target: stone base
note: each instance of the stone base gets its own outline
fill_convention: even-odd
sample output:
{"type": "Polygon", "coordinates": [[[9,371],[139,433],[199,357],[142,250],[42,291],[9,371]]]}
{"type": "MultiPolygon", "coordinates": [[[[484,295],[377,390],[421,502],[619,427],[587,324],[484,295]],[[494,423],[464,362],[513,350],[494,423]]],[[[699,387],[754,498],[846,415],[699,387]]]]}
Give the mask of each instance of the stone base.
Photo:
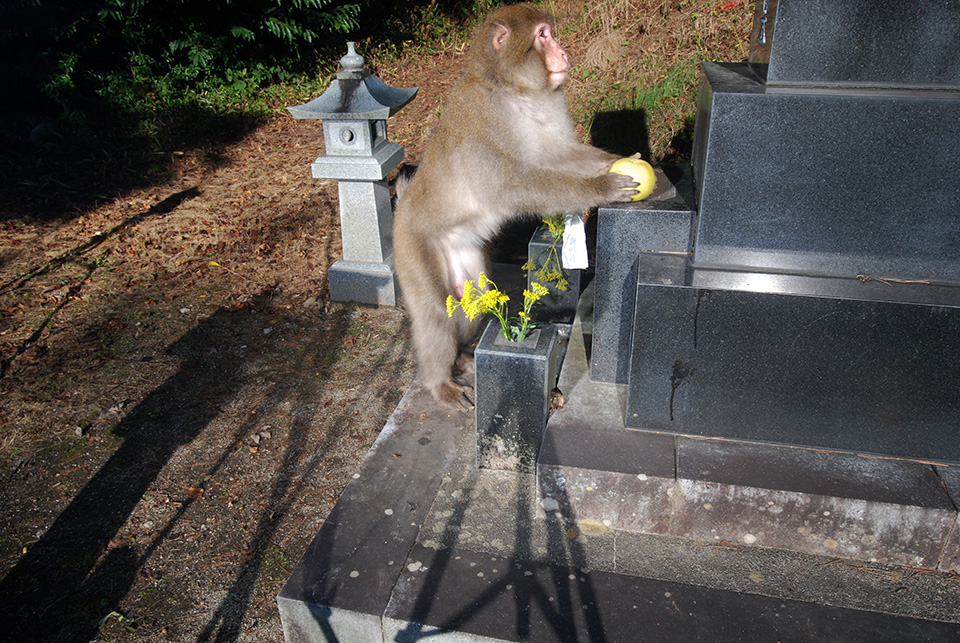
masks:
{"type": "Polygon", "coordinates": [[[368,304],[396,306],[399,295],[399,287],[394,273],[391,255],[388,261],[383,263],[346,261],[342,259],[336,261],[330,268],[328,274],[331,297],[333,301],[351,301],[368,304]]]}
{"type": "Polygon", "coordinates": [[[683,257],[691,250],[692,228],[696,215],[693,198],[693,186],[690,167],[683,165],[656,167],[657,187],[655,194],[643,201],[605,206],[599,209],[596,247],[595,294],[596,305],[593,314],[593,357],[591,363],[591,377],[594,381],[624,383],[628,380],[630,345],[636,293],[638,251],[667,251],[683,257]]]}
{"type": "Polygon", "coordinates": [[[691,439],[623,428],[620,402],[625,386],[588,381],[584,328],[578,321],[572,332],[559,384],[568,402],[552,415],[543,441],[540,476],[476,468],[472,418],[443,409],[417,388],[409,390],[277,598],[287,643],[326,641],[532,641],[698,641],[708,632],[710,641],[778,640],[797,641],[957,640],[960,635],[960,601],[954,574],[933,570],[934,538],[941,538],[940,570],[960,570],[955,515],[950,499],[960,497],[960,479],[951,468],[727,441],[691,439]],[[927,569],[871,562],[870,557],[916,563],[918,554],[927,569]],[[779,544],[816,543],[820,551],[775,549],[779,544]],[[792,528],[797,538],[779,541],[792,528]]]}

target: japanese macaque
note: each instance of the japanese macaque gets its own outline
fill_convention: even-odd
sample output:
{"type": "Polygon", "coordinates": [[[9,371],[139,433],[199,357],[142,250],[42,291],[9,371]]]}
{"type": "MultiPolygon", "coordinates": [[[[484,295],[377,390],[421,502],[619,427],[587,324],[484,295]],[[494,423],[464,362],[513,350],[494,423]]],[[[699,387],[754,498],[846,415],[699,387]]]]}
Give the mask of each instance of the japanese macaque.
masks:
{"type": "Polygon", "coordinates": [[[454,379],[455,369],[465,366],[459,351],[475,334],[480,320],[468,321],[459,311],[449,318],[445,306],[448,295],[461,298],[465,279],[477,279],[488,263],[485,246],[505,222],[522,215],[549,215],[563,210],[591,208],[605,203],[629,201],[637,186],[631,178],[608,171],[619,157],[578,141],[562,88],[568,69],[567,55],[554,38],[552,17],[528,6],[518,5],[497,10],[481,25],[471,50],[468,70],[446,99],[439,124],[411,181],[398,181],[398,199],[394,227],[394,259],[406,311],[410,315],[412,336],[422,385],[438,401],[456,410],[471,411],[471,387],[454,379]]]}

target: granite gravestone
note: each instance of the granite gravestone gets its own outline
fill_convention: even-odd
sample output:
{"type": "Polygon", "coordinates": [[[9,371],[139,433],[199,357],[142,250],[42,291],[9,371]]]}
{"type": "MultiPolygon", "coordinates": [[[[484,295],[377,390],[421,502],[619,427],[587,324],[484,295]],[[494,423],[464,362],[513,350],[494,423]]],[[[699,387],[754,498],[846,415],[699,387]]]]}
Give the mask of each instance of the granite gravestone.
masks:
{"type": "Polygon", "coordinates": [[[766,441],[943,461],[960,461],[960,390],[955,386],[960,370],[960,170],[960,5],[946,1],[892,6],[861,0],[758,2],[751,61],[743,64],[703,63],[690,186],[679,180],[677,201],[602,208],[600,212],[592,378],[627,384],[626,426],[696,435],[766,441]]]}

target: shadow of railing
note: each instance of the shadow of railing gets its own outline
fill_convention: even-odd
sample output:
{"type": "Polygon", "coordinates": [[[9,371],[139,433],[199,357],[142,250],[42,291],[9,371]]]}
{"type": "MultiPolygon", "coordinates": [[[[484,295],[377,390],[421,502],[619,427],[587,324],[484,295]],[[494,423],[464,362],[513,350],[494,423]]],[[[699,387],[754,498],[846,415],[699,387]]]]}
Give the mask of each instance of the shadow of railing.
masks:
{"type": "MultiPolygon", "coordinates": [[[[144,546],[127,545],[121,532],[146,492],[153,487],[178,450],[194,441],[249,384],[244,355],[256,350],[270,354],[277,339],[260,337],[260,345],[241,350],[239,344],[250,341],[243,330],[261,318],[270,296],[268,292],[241,309],[220,309],[167,348],[167,354],[182,360],[179,370],[154,390],[122,419],[113,432],[124,440],[51,525],[0,582],[0,611],[6,615],[2,640],[23,641],[89,642],[97,635],[100,619],[118,608],[149,559],[175,535],[197,498],[186,497],[144,546]],[[235,337],[238,345],[224,344],[224,337],[235,337]]],[[[279,381],[271,386],[254,413],[231,429],[227,444],[212,462],[193,474],[200,480],[211,479],[269,414],[279,412],[281,405],[290,405],[293,415],[288,435],[274,435],[273,445],[283,440],[280,462],[266,501],[273,510],[260,521],[246,543],[250,558],[240,562],[235,578],[199,633],[197,640],[238,641],[245,614],[249,611],[269,543],[308,481],[351,425],[349,407],[318,446],[309,429],[316,412],[315,402],[325,383],[299,389],[303,382],[279,381]]],[[[333,354],[342,349],[340,339],[353,318],[341,314],[327,330],[330,345],[315,345],[316,351],[333,354]]],[[[374,368],[388,369],[389,353],[374,368]]]]}
{"type": "Polygon", "coordinates": [[[584,640],[599,643],[606,641],[602,614],[590,576],[580,574],[581,570],[589,567],[587,553],[578,537],[578,526],[569,498],[562,488],[550,490],[551,497],[558,502],[559,509],[546,513],[545,522],[547,555],[540,561],[534,551],[531,517],[540,508],[535,508],[535,475],[515,474],[522,480],[514,500],[513,551],[507,562],[508,571],[475,595],[441,596],[444,578],[457,554],[459,540],[474,494],[478,492],[477,477],[484,474],[474,468],[463,491],[463,500],[454,506],[439,543],[440,548],[427,564],[426,577],[409,613],[404,614],[408,624],[391,639],[396,643],[412,643],[460,630],[496,602],[502,607],[504,594],[515,606],[516,620],[511,633],[519,641],[533,636],[534,607],[548,628],[550,638],[565,643],[573,643],[584,640]],[[455,600],[461,607],[440,619],[430,617],[434,608],[440,600],[455,600]],[[530,569],[548,570],[544,581],[530,569]]]}

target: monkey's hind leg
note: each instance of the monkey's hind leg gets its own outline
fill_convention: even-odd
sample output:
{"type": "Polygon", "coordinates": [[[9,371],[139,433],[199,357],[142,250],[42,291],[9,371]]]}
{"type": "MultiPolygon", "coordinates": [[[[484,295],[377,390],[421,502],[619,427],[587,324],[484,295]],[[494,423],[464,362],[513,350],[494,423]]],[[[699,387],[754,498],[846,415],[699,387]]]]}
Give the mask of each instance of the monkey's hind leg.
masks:
{"type": "Polygon", "coordinates": [[[441,315],[419,315],[413,318],[413,338],[419,366],[422,386],[439,402],[449,407],[462,412],[473,411],[473,404],[469,396],[473,393],[472,387],[455,381],[453,375],[454,368],[458,360],[459,347],[457,321],[448,317],[443,310],[441,315]]]}
{"type": "Polygon", "coordinates": [[[475,375],[475,367],[474,354],[472,346],[478,338],[477,332],[481,323],[481,318],[477,318],[473,321],[467,320],[465,316],[459,315],[455,318],[457,322],[458,344],[459,350],[454,369],[455,381],[460,384],[472,388],[475,375]]]}

